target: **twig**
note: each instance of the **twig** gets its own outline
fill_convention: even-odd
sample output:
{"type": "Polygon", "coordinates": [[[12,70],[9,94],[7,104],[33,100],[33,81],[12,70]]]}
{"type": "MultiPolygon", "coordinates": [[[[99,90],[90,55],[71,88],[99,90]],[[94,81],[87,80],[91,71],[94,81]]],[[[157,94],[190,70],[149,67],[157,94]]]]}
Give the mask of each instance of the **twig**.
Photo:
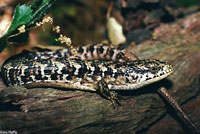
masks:
{"type": "Polygon", "coordinates": [[[200,134],[200,131],[195,125],[189,117],[182,109],[177,102],[169,93],[165,87],[162,87],[158,90],[157,91],[158,93],[165,98],[165,99],[173,108],[177,113],[178,114],[179,114],[181,118],[184,122],[185,123],[188,125],[189,125],[189,127],[193,132],[195,134],[200,134]]]}

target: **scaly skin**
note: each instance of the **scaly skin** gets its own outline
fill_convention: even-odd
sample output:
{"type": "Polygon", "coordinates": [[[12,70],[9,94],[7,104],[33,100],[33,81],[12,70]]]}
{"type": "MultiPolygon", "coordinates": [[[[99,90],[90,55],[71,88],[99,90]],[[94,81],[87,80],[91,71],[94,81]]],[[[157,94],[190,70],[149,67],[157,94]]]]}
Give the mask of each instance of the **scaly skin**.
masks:
{"type": "MultiPolygon", "coordinates": [[[[96,44],[84,46],[81,46],[74,49],[77,51],[77,55],[76,57],[82,60],[105,60],[122,62],[126,61],[127,62],[133,60],[138,60],[138,59],[135,55],[131,53],[126,50],[121,50],[113,46],[106,44],[98,43],[96,44]]],[[[33,60],[38,59],[42,59],[61,58],[67,58],[74,57],[74,56],[71,51],[71,49],[59,49],[55,51],[49,50],[51,49],[45,49],[37,48],[35,49],[39,52],[26,52],[28,51],[23,52],[25,56],[26,55],[29,55],[27,56],[32,57],[33,60]]]]}
{"type": "Polygon", "coordinates": [[[10,58],[3,64],[2,69],[2,74],[5,81],[8,85],[12,85],[16,86],[19,85],[23,85],[27,87],[36,87],[41,86],[66,88],[84,90],[96,91],[97,89],[98,82],[103,79],[107,84],[110,90],[133,90],[160,80],[165,78],[173,72],[173,66],[165,62],[161,62],[157,60],[141,60],[126,62],[102,61],[92,60],[94,61],[88,61],[82,60],[75,58],[53,58],[43,59],[39,58],[33,59],[32,56],[28,55],[19,54],[10,58]]]}
{"type": "Polygon", "coordinates": [[[104,44],[96,44],[94,45],[86,46],[77,48],[77,55],[73,55],[71,49],[62,49],[55,51],[51,51],[47,49],[40,49],[39,52],[31,52],[25,51],[20,54],[11,57],[5,61],[2,67],[1,71],[3,78],[7,85],[12,86],[16,86],[20,85],[24,86],[28,88],[39,87],[52,87],[72,89],[79,90],[83,90],[96,91],[109,100],[110,100],[113,104],[115,100],[118,103],[117,97],[115,93],[111,93],[110,90],[132,90],[137,89],[141,87],[155,82],[165,78],[173,72],[173,66],[165,62],[161,62],[157,60],[140,60],[134,55],[124,50],[120,50],[111,46],[104,44]]]}

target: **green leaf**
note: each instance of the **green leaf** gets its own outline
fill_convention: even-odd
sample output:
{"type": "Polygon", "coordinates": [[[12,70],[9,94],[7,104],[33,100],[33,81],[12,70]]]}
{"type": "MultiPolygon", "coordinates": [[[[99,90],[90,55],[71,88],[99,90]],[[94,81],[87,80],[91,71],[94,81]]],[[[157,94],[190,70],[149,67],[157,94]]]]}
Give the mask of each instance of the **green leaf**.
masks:
{"type": "Polygon", "coordinates": [[[15,10],[12,22],[7,32],[4,36],[0,38],[0,52],[3,51],[4,47],[5,49],[7,45],[7,38],[11,35],[15,33],[13,32],[16,32],[18,27],[20,27],[20,26],[25,24],[30,21],[32,12],[29,6],[23,5],[21,6],[17,6],[15,10]]]}
{"type": "Polygon", "coordinates": [[[16,30],[19,26],[23,25],[29,22],[31,18],[32,12],[29,6],[24,5],[20,6],[18,5],[15,10],[15,11],[11,25],[9,29],[8,30],[7,34],[9,34],[16,30]]]}
{"type": "Polygon", "coordinates": [[[56,1],[57,0],[41,0],[43,1],[39,0],[36,0],[32,3],[34,4],[29,6],[33,7],[31,8],[36,10],[33,11],[33,12],[30,22],[26,25],[29,27],[30,27],[38,21],[39,21],[41,20],[43,16],[45,16],[56,1]],[[35,9],[35,6],[36,6],[39,8],[35,9]],[[38,2],[39,1],[41,2],[38,2]]]}
{"type": "MultiPolygon", "coordinates": [[[[25,25],[25,29],[30,28],[34,26],[36,22],[38,22],[45,16],[56,1],[57,0],[34,0],[33,2],[28,5],[18,5],[15,10],[12,22],[7,32],[4,36],[0,38],[0,52],[3,51],[4,48],[6,48],[7,44],[8,37],[14,34],[18,33],[18,30],[17,30],[20,26],[25,25]]],[[[17,36],[18,41],[23,40],[25,40],[21,37],[25,37],[21,34],[17,36]]],[[[12,38],[9,38],[9,40],[12,40],[12,38]]]]}

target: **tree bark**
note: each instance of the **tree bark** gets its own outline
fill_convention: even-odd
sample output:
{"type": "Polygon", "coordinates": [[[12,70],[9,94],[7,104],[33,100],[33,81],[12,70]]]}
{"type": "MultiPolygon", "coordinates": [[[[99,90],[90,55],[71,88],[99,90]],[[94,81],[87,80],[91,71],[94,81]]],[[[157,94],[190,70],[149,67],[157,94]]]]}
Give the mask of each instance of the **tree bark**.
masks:
{"type": "Polygon", "coordinates": [[[19,133],[27,134],[34,133],[46,133],[51,134],[66,133],[70,134],[85,133],[148,133],[153,134],[174,133],[187,133],[187,131],[176,116],[173,115],[177,114],[169,107],[162,97],[157,94],[156,91],[161,86],[165,86],[183,108],[189,115],[198,127],[200,127],[200,108],[198,107],[200,104],[200,70],[199,72],[200,64],[200,12],[186,17],[184,19],[178,20],[175,24],[165,25],[163,24],[154,31],[154,40],[149,40],[141,44],[134,47],[130,45],[128,49],[135,54],[139,56],[140,59],[153,58],[163,61],[167,61],[173,64],[175,70],[173,74],[166,79],[156,83],[134,91],[121,91],[117,92],[121,97],[120,101],[123,106],[117,106],[113,108],[110,102],[104,99],[97,94],[93,92],[74,91],[70,90],[66,91],[50,88],[40,88],[28,89],[21,87],[8,87],[0,90],[0,96],[1,101],[0,108],[0,131],[16,131],[19,133]]]}

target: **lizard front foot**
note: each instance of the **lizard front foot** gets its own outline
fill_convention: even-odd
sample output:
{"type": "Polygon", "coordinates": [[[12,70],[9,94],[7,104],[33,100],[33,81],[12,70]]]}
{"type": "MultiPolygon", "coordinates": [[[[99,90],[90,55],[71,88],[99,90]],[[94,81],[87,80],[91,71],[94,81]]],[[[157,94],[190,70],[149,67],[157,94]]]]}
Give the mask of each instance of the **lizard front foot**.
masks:
{"type": "Polygon", "coordinates": [[[97,92],[103,97],[111,101],[111,102],[113,106],[114,108],[116,103],[120,106],[121,106],[120,102],[119,102],[117,93],[113,92],[110,91],[106,82],[102,79],[102,80],[99,81],[98,84],[97,92]]]}

